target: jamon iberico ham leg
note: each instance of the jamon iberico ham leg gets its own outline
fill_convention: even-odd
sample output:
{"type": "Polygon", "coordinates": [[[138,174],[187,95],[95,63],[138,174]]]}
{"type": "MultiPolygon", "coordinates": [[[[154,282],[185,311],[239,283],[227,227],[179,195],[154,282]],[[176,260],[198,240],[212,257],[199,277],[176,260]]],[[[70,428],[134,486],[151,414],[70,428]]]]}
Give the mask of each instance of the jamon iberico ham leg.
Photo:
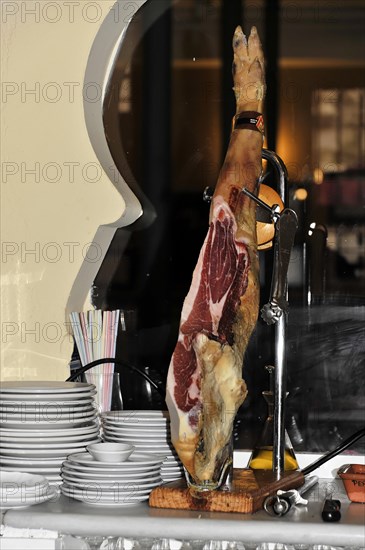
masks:
{"type": "MultiPolygon", "coordinates": [[[[202,247],[189,292],[183,304],[178,340],[170,364],[167,383],[167,404],[170,412],[172,441],[181,460],[196,484],[208,482],[216,477],[230,441],[234,418],[247,393],[246,385],[242,377],[243,359],[248,342],[257,320],[259,305],[258,267],[256,233],[255,203],[241,192],[242,186],[257,194],[257,183],[261,170],[262,134],[247,123],[232,131],[228,149],[211,204],[209,231],[202,247]]],[[[262,112],[265,87],[263,54],[257,31],[252,28],[248,41],[239,26],[233,37],[234,62],[233,73],[237,111],[245,122],[247,113],[262,112]]]]}

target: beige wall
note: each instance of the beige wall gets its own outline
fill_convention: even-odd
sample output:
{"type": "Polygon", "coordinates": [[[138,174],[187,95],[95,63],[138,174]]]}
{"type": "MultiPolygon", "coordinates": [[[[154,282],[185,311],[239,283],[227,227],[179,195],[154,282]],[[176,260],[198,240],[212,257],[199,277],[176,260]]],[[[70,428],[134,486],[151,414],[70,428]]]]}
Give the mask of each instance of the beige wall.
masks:
{"type": "MultiPolygon", "coordinates": [[[[65,324],[67,320],[66,307],[73,284],[82,265],[89,265],[91,274],[96,270],[115,229],[105,230],[102,241],[94,238],[99,225],[109,224],[121,217],[125,202],[103,171],[91,146],[84,120],[83,92],[91,102],[97,89],[91,86],[83,90],[83,80],[90,50],[101,23],[114,4],[114,0],[86,2],[2,2],[2,38],[1,159],[2,176],[1,197],[1,239],[2,243],[1,288],[1,376],[2,380],[19,379],[36,379],[61,380],[66,378],[73,345],[65,324]]],[[[87,293],[85,287],[75,301],[78,306],[86,300],[84,308],[88,308],[87,293]]]]}

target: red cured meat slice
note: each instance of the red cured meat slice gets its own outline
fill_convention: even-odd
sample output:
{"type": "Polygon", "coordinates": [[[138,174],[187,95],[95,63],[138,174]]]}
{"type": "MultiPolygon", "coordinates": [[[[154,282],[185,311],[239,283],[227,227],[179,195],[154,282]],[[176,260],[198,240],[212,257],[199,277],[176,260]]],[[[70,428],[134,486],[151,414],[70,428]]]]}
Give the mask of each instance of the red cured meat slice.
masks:
{"type": "MultiPolygon", "coordinates": [[[[249,268],[249,263],[246,244],[235,240],[236,224],[232,214],[227,207],[218,210],[215,220],[211,222],[208,234],[201,253],[202,261],[199,261],[194,274],[192,286],[183,306],[183,317],[187,317],[186,321],[182,323],[180,331],[184,338],[179,338],[172,360],[175,378],[174,398],[180,410],[188,412],[199,404],[199,391],[198,382],[194,382],[192,378],[199,379],[198,364],[193,346],[197,334],[202,333],[223,344],[227,342],[232,346],[234,338],[232,327],[238,305],[247,285],[247,276],[249,268]]],[[[195,425],[195,413],[188,419],[195,425]]]]}

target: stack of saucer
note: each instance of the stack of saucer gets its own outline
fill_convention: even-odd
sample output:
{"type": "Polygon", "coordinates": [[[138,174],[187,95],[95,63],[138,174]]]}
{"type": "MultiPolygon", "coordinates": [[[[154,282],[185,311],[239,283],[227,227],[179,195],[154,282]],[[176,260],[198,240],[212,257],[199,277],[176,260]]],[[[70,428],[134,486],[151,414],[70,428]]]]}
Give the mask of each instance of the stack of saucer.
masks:
{"type": "Polygon", "coordinates": [[[38,475],[32,475],[28,473],[0,470],[0,508],[5,509],[23,507],[41,503],[49,500],[58,498],[58,492],[56,488],[50,486],[49,482],[45,477],[38,475]]]}
{"type": "Polygon", "coordinates": [[[34,474],[44,475],[50,482],[61,482],[60,473],[61,464],[69,454],[84,451],[88,444],[100,441],[99,434],[99,423],[94,403],[95,388],[92,384],[61,382],[30,382],[3,382],[0,386],[0,466],[9,471],[23,471],[34,474]]]}
{"type": "Polygon", "coordinates": [[[97,461],[90,453],[71,454],[62,466],[62,480],[61,491],[64,495],[91,505],[108,506],[128,506],[147,500],[151,491],[162,483],[160,472],[164,457],[156,455],[133,452],[125,462],[105,462],[97,461]]]}
{"type": "Polygon", "coordinates": [[[124,443],[128,443],[134,446],[138,452],[149,453],[162,454],[166,457],[161,468],[161,475],[164,482],[172,481],[183,476],[183,469],[171,442],[169,416],[167,411],[110,411],[102,414],[103,437],[104,441],[124,443]]]}

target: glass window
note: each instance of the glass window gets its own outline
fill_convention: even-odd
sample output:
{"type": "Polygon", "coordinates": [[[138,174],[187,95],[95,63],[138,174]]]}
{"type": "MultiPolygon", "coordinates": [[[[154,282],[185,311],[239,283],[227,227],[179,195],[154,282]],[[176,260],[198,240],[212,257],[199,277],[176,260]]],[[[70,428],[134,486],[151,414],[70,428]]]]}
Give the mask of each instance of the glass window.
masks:
{"type": "MultiPolygon", "coordinates": [[[[227,128],[231,123],[233,94],[227,68],[232,62],[230,47],[233,32],[228,22],[242,23],[246,33],[254,23],[258,28],[275,77],[268,75],[268,95],[276,94],[276,108],[264,114],[269,127],[278,127],[273,146],[288,167],[290,206],[298,213],[299,225],[289,271],[289,306],[287,348],[288,379],[287,426],[295,450],[327,451],[362,426],[365,413],[364,387],[365,347],[364,329],[365,311],[365,218],[364,63],[363,58],[365,9],[362,2],[281,1],[278,19],[264,1],[242,2],[242,18],[229,11],[240,7],[238,2],[212,0],[164,2],[148,1],[131,24],[126,37],[138,44],[128,64],[121,53],[115,79],[120,88],[116,108],[111,97],[106,103],[105,118],[111,151],[126,180],[144,200],[145,215],[133,226],[118,231],[95,284],[95,302],[98,307],[123,308],[133,311],[134,329],[121,334],[118,349],[119,358],[129,360],[163,383],[176,340],[181,308],[207,227],[209,206],[201,200],[204,187],[215,185],[227,143],[227,128]],[[112,283],[106,288],[103,281],[106,272],[114,273],[112,283]],[[165,4],[158,17],[152,12],[165,4]]],[[[265,366],[273,362],[273,330],[260,319],[247,352],[244,374],[250,392],[237,417],[236,446],[252,448],[268,413],[262,393],[270,384],[265,366]]],[[[141,380],[125,372],[124,397],[125,407],[160,408],[164,406],[159,396],[147,391],[141,380]]],[[[260,253],[263,304],[271,288],[272,250],[260,253]]],[[[276,186],[275,178],[268,168],[266,183],[276,186]]],[[[364,443],[358,442],[356,449],[364,448],[364,443]]]]}

